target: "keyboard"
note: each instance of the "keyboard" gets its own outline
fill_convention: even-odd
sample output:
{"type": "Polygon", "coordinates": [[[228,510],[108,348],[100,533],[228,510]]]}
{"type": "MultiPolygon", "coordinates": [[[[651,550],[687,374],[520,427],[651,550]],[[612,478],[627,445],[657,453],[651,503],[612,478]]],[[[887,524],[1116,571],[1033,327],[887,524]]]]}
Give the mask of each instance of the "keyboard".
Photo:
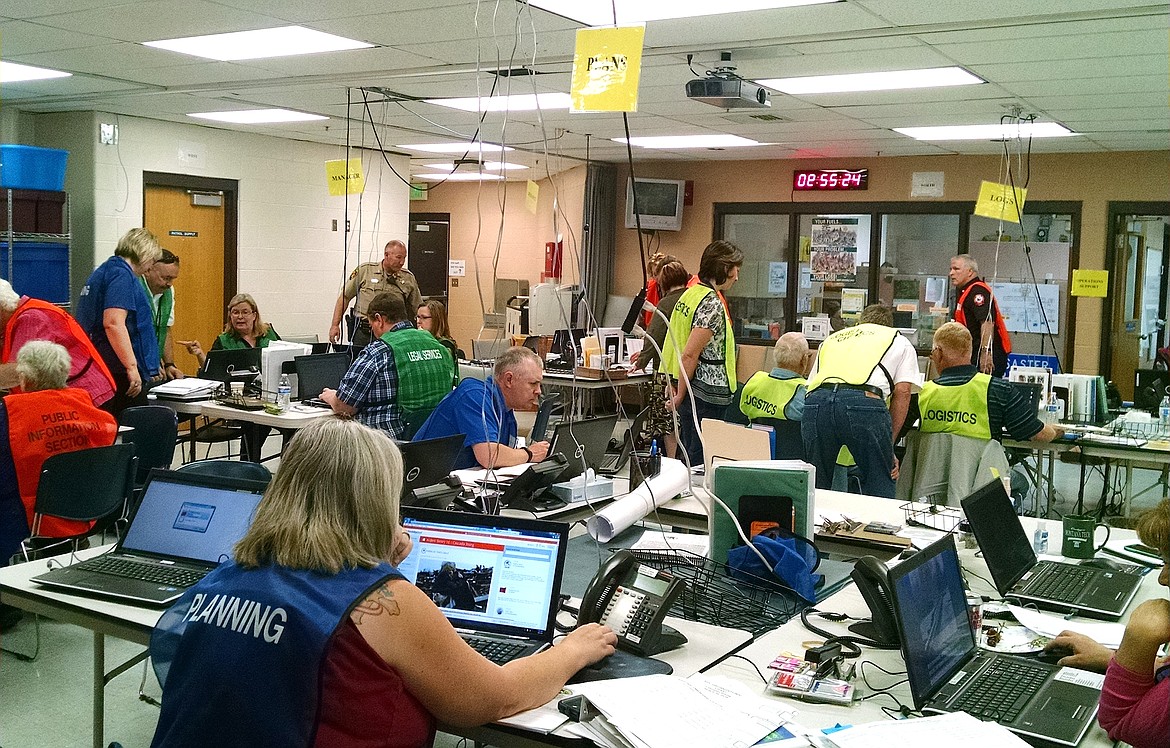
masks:
{"type": "Polygon", "coordinates": [[[1026,661],[995,657],[967,686],[964,692],[951,706],[962,710],[982,719],[1008,723],[1018,717],[1023,707],[1045,681],[1052,670],[1048,667],[1026,661]]]}
{"type": "Polygon", "coordinates": [[[1025,590],[1031,596],[1037,596],[1060,602],[1075,602],[1084,590],[1086,584],[1096,573],[1093,568],[1074,566],[1046,566],[1032,579],[1027,583],[1025,590]]]}
{"type": "Polygon", "coordinates": [[[528,648],[528,644],[491,639],[480,638],[471,636],[464,636],[465,641],[475,650],[494,663],[502,665],[518,657],[524,650],[528,648]]]}
{"type": "Polygon", "coordinates": [[[202,579],[207,572],[138,562],[122,558],[103,556],[80,563],[76,568],[122,577],[178,587],[190,587],[202,579]]]}
{"type": "Polygon", "coordinates": [[[325,409],[331,409],[331,406],[326,402],[318,398],[312,397],[314,398],[306,398],[299,401],[301,405],[325,409]]]}

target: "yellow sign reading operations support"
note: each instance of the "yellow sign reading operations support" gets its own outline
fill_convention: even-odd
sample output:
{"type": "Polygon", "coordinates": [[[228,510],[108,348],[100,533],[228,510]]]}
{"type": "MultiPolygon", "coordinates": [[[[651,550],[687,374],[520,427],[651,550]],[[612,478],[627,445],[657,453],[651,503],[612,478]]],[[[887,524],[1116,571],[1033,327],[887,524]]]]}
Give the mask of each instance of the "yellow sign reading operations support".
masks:
{"type": "Polygon", "coordinates": [[[348,159],[348,176],[346,167],[347,161],[342,159],[325,161],[329,193],[332,196],[342,196],[346,194],[361,194],[364,190],[364,179],[361,158],[348,159]]]}
{"type": "Polygon", "coordinates": [[[580,29],[577,33],[571,89],[571,111],[578,112],[622,111],[636,112],[642,51],[645,28],[640,26],[580,29]]]}
{"type": "Polygon", "coordinates": [[[1022,215],[1027,193],[1026,188],[1016,188],[1013,195],[1012,186],[983,180],[975,209],[976,215],[1019,224],[1019,215],[1022,215]]]}
{"type": "Polygon", "coordinates": [[[1107,296],[1109,270],[1074,269],[1070,293],[1074,296],[1095,297],[1103,298],[1107,296]]]}

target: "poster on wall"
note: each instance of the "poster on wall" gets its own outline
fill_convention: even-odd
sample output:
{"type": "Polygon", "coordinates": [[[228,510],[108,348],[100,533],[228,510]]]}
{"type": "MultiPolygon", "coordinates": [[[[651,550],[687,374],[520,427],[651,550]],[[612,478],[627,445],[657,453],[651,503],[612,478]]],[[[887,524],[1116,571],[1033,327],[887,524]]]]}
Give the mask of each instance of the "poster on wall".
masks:
{"type": "Polygon", "coordinates": [[[810,252],[811,256],[811,276],[814,281],[852,282],[856,281],[858,229],[858,218],[830,218],[818,217],[812,219],[810,252]]]}

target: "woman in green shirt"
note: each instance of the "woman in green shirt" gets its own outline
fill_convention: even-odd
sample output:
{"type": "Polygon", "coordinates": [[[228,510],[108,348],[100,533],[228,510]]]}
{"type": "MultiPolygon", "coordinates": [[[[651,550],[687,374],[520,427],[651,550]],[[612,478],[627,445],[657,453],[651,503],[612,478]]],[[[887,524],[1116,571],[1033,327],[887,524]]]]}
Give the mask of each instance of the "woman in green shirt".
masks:
{"type": "MultiPolygon", "coordinates": [[[[212,346],[212,350],[235,350],[251,348],[265,348],[272,340],[281,340],[279,336],[271,325],[263,321],[254,298],[248,294],[236,294],[227,305],[228,320],[223,332],[216,339],[212,346]]],[[[186,347],[191,354],[197,357],[202,368],[206,355],[197,340],[178,342],[186,347]]]]}

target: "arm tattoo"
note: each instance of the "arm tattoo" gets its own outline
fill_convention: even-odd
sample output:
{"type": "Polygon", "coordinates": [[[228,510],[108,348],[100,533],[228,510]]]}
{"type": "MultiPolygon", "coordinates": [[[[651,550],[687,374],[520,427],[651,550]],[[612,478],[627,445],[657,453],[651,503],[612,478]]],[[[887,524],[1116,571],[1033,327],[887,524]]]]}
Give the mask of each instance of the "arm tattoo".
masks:
{"type": "Polygon", "coordinates": [[[385,615],[396,616],[402,614],[398,602],[394,599],[394,595],[388,584],[384,584],[372,595],[359,603],[350,614],[351,619],[358,625],[362,623],[365,616],[374,616],[385,615]]]}

